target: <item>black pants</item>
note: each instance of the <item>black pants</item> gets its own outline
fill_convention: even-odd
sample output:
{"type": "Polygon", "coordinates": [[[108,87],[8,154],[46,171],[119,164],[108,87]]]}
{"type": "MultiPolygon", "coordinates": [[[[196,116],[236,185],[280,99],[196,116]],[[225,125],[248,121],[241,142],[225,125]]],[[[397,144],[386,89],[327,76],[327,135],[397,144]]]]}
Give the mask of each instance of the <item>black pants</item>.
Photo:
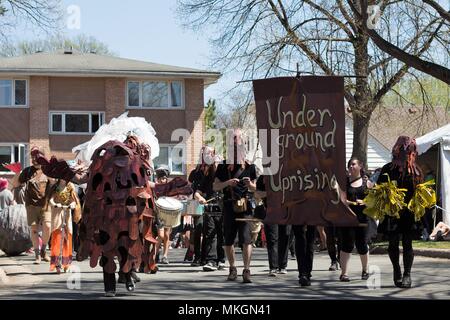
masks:
{"type": "Polygon", "coordinates": [[[194,217],[193,222],[194,220],[194,228],[191,232],[191,239],[190,243],[194,245],[194,260],[196,261],[200,261],[202,253],[202,242],[203,220],[203,216],[199,216],[201,217],[194,217]]]}
{"type": "Polygon", "coordinates": [[[334,262],[338,262],[340,259],[341,244],[340,237],[338,230],[338,228],[333,226],[334,227],[325,227],[325,231],[327,239],[327,247],[328,253],[332,263],[334,262]]]}
{"type": "Polygon", "coordinates": [[[342,240],[341,249],[343,252],[350,253],[352,252],[355,246],[356,246],[358,254],[363,255],[368,254],[368,246],[367,239],[368,227],[341,227],[340,229],[342,240]]]}
{"type": "Polygon", "coordinates": [[[203,217],[203,232],[202,255],[202,261],[206,263],[210,262],[217,263],[221,262],[224,263],[225,261],[225,253],[223,247],[224,243],[223,224],[223,215],[215,216],[205,213],[203,217]]]}
{"type": "Polygon", "coordinates": [[[314,244],[315,232],[316,228],[315,226],[293,225],[292,227],[295,237],[295,245],[297,264],[298,266],[299,276],[305,276],[310,277],[313,265],[314,248],[314,244]]]}
{"type": "Polygon", "coordinates": [[[232,201],[224,201],[223,229],[224,231],[224,242],[225,246],[233,246],[235,242],[236,237],[238,234],[239,244],[240,246],[245,245],[251,245],[252,243],[251,233],[250,226],[249,222],[245,221],[236,221],[236,218],[247,218],[251,216],[251,212],[237,213],[233,211],[232,201]]]}
{"type": "Polygon", "coordinates": [[[72,231],[73,236],[72,245],[73,243],[73,248],[72,248],[74,252],[78,252],[79,247],[80,243],[78,232],[79,227],[77,223],[73,222],[72,223],[72,227],[73,233],[72,231]]]}
{"type": "MultiPolygon", "coordinates": [[[[403,233],[402,236],[403,258],[404,268],[404,273],[410,274],[414,258],[414,254],[412,246],[413,234],[411,233],[403,233]]],[[[400,255],[399,245],[400,239],[400,234],[396,233],[390,233],[388,236],[389,240],[388,253],[395,272],[401,272],[399,261],[400,255]]]]}
{"type": "Polygon", "coordinates": [[[293,230],[292,232],[292,227],[291,225],[291,230],[288,241],[289,245],[288,243],[289,250],[291,254],[291,256],[295,256],[295,236],[293,230]]]}
{"type": "Polygon", "coordinates": [[[264,224],[264,231],[266,236],[269,265],[270,270],[281,269],[287,269],[289,246],[289,237],[291,233],[292,227],[289,225],[283,225],[271,224],[273,225],[264,224]]]}
{"type": "MultiPolygon", "coordinates": [[[[103,255],[100,260],[100,264],[103,268],[103,274],[104,286],[105,292],[110,291],[115,291],[116,289],[116,282],[115,273],[110,273],[106,272],[104,267],[107,263],[107,258],[103,255]]],[[[119,268],[119,273],[123,273],[124,276],[127,282],[131,282],[131,271],[127,273],[125,273],[121,271],[126,262],[128,257],[128,253],[125,248],[121,247],[120,246],[118,250],[119,252],[119,264],[120,270],[119,268]]]]}

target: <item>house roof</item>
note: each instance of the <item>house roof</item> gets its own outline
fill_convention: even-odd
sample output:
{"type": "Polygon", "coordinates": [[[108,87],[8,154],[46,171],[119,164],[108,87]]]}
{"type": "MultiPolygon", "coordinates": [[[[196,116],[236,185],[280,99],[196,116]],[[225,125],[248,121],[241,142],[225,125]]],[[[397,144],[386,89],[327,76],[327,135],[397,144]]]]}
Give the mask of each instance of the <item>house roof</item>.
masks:
{"type": "Polygon", "coordinates": [[[34,75],[55,75],[110,76],[134,76],[171,77],[198,78],[204,79],[206,85],[214,83],[220,78],[221,73],[189,68],[154,63],[111,56],[101,55],[90,53],[56,51],[51,53],[43,52],[15,57],[3,58],[0,59],[0,73],[4,73],[34,75]]]}
{"type": "Polygon", "coordinates": [[[391,150],[399,135],[404,135],[416,138],[421,136],[438,128],[450,123],[450,111],[444,107],[436,107],[431,109],[415,107],[389,106],[380,106],[373,112],[369,126],[369,134],[389,150],[391,150]]]}

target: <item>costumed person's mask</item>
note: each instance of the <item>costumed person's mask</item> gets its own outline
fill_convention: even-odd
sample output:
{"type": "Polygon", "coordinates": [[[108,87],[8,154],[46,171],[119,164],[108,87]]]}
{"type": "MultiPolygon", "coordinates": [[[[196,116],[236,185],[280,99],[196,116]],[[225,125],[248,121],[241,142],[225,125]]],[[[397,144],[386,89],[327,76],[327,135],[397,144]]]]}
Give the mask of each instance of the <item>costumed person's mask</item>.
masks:
{"type": "Polygon", "coordinates": [[[416,141],[408,136],[399,136],[392,150],[392,160],[393,166],[398,168],[400,172],[404,175],[410,174],[416,178],[421,177],[422,174],[420,169],[416,163],[416,159],[418,155],[416,141]]]}
{"type": "Polygon", "coordinates": [[[242,133],[240,129],[235,129],[231,135],[228,135],[227,148],[227,164],[232,165],[236,164],[237,165],[241,165],[245,163],[246,152],[245,145],[242,138],[242,133]]]}

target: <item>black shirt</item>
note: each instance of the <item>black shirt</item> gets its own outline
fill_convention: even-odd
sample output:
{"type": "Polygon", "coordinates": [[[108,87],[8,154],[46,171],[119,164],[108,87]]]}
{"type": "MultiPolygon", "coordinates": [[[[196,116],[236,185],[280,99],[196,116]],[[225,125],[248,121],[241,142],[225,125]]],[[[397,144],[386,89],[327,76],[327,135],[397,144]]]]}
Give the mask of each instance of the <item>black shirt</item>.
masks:
{"type": "Polygon", "coordinates": [[[393,168],[391,163],[387,163],[382,169],[378,178],[377,184],[389,181],[388,180],[387,174],[391,181],[397,181],[397,187],[407,189],[405,193],[405,200],[404,198],[405,204],[409,202],[413,196],[415,189],[414,183],[413,176],[408,174],[403,175],[397,167],[393,168]]]}
{"type": "Polygon", "coordinates": [[[262,175],[260,175],[257,180],[256,183],[256,187],[258,191],[262,191],[265,192],[266,190],[264,180],[264,176],[262,175]]]}
{"type": "MultiPolygon", "coordinates": [[[[362,178],[360,178],[364,181],[362,181],[362,185],[358,187],[352,187],[350,182],[347,178],[347,199],[350,201],[355,202],[358,200],[363,200],[367,194],[367,181],[362,178]]],[[[361,205],[351,205],[349,206],[356,215],[360,223],[367,223],[368,219],[368,217],[362,212],[365,208],[365,206],[361,205]]]]}
{"type": "Polygon", "coordinates": [[[245,197],[249,191],[242,179],[245,177],[249,177],[251,181],[257,179],[256,172],[256,168],[254,164],[250,164],[246,163],[244,168],[242,171],[241,166],[235,165],[233,170],[231,173],[228,169],[228,165],[225,161],[217,167],[216,173],[215,177],[217,178],[222,182],[235,178],[242,180],[233,188],[234,197],[231,196],[230,187],[223,188],[224,196],[224,200],[228,200],[232,199],[236,200],[240,198],[245,197]],[[235,176],[240,169],[241,171],[240,176],[235,176]]]}
{"type": "Polygon", "coordinates": [[[188,180],[193,185],[191,185],[194,192],[199,191],[204,194],[205,198],[207,200],[213,197],[214,193],[213,188],[214,176],[213,174],[207,175],[201,170],[196,168],[192,171],[191,172],[188,178],[188,180]]]}

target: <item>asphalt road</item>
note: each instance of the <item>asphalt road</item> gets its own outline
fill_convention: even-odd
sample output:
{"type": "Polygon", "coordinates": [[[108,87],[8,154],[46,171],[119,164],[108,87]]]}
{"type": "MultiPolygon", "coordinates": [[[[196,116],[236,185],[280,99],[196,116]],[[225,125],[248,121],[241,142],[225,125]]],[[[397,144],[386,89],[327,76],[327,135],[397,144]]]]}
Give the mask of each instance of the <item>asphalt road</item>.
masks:
{"type": "MultiPolygon", "coordinates": [[[[267,251],[258,247],[254,252],[251,271],[253,283],[244,285],[240,276],[236,282],[226,281],[227,271],[203,272],[200,267],[192,267],[187,263],[182,263],[185,249],[171,249],[169,255],[170,265],[161,265],[158,274],[139,274],[142,281],[137,283],[135,292],[128,293],[123,284],[118,284],[116,299],[173,299],[177,300],[192,299],[218,299],[222,300],[245,299],[251,300],[266,299],[377,299],[450,299],[450,259],[416,257],[412,272],[413,285],[412,289],[401,289],[394,286],[392,280],[392,269],[387,255],[372,255],[369,260],[373,272],[369,281],[360,280],[361,267],[358,255],[353,255],[350,264],[350,277],[352,281],[348,283],[338,282],[339,272],[328,272],[329,259],[326,253],[322,252],[315,255],[312,286],[302,288],[298,284],[295,260],[289,260],[287,275],[268,276],[267,251]]],[[[0,274],[0,299],[104,299],[103,294],[102,271],[100,267],[90,268],[87,261],[73,263],[73,270],[78,272],[58,275],[49,271],[49,264],[33,265],[33,255],[25,255],[14,257],[7,257],[3,255],[0,259],[0,268],[6,273],[0,274]]],[[[242,257],[238,249],[237,256],[239,277],[242,272],[242,257]]]]}

